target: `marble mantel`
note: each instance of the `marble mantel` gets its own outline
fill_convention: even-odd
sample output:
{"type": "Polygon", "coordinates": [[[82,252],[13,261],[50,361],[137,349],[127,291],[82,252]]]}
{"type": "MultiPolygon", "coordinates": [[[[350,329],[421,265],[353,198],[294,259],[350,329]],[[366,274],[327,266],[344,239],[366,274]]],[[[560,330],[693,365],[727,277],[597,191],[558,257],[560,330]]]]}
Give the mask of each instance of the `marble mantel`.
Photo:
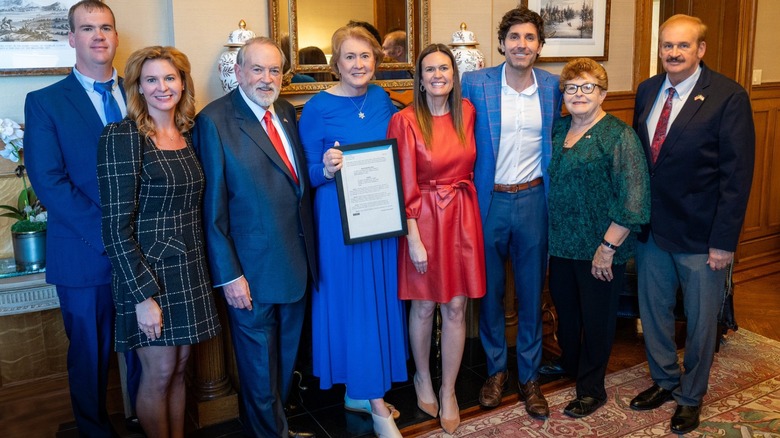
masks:
{"type": "Polygon", "coordinates": [[[55,287],[45,282],[45,269],[17,272],[12,258],[10,259],[0,259],[0,316],[13,315],[59,308],[59,302],[55,287]]]}

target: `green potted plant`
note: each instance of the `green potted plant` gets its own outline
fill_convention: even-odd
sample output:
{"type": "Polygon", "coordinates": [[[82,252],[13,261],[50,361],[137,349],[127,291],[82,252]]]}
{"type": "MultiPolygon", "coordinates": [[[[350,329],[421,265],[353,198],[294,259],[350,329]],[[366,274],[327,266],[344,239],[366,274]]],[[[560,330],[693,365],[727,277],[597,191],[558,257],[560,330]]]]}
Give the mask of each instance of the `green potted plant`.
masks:
{"type": "Polygon", "coordinates": [[[19,164],[15,170],[16,176],[21,180],[22,189],[18,197],[16,206],[6,205],[0,205],[0,209],[8,211],[0,216],[17,220],[11,227],[14,253],[17,269],[22,271],[40,269],[45,267],[45,260],[47,213],[35,194],[32,186],[28,184],[22,159],[21,152],[23,148],[23,131],[20,125],[8,118],[0,120],[0,138],[6,146],[0,152],[0,156],[19,164]]]}

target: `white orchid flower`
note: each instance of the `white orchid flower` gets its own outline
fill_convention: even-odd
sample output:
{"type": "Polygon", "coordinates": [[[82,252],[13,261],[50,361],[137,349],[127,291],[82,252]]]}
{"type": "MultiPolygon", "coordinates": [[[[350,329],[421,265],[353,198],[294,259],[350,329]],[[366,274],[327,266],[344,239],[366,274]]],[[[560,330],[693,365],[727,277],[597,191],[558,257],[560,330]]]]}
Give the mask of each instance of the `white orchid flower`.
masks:
{"type": "Polygon", "coordinates": [[[18,152],[13,146],[9,147],[7,144],[6,147],[2,150],[0,150],[0,156],[10,161],[15,162],[15,163],[19,161],[19,156],[18,152]]]}
{"type": "Polygon", "coordinates": [[[47,222],[47,212],[45,211],[33,216],[31,216],[30,219],[31,222],[47,222]]]}
{"type": "MultiPolygon", "coordinates": [[[[0,119],[0,138],[3,142],[7,144],[15,140],[19,140],[23,139],[24,133],[19,124],[7,118],[3,119],[0,119]]],[[[21,149],[21,142],[19,142],[19,146],[21,149]]]]}
{"type": "Polygon", "coordinates": [[[19,124],[7,118],[0,119],[0,139],[5,144],[5,148],[0,151],[0,156],[14,162],[19,162],[20,155],[19,151],[23,148],[23,141],[24,133],[19,124]]]}

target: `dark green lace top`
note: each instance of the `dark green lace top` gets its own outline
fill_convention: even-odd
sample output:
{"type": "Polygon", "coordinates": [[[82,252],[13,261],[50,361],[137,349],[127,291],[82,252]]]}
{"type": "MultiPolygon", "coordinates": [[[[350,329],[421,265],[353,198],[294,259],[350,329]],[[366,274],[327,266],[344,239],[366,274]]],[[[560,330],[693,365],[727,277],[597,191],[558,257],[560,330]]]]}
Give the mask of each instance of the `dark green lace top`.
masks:
{"type": "Polygon", "coordinates": [[[552,138],[553,150],[551,162],[548,169],[550,180],[548,203],[549,213],[549,252],[551,256],[580,260],[591,260],[612,221],[633,231],[617,250],[613,260],[613,264],[623,264],[633,256],[639,226],[649,221],[650,209],[649,175],[645,156],[640,142],[633,129],[616,117],[607,114],[584,134],[570,149],[564,149],[563,144],[571,122],[571,115],[560,119],[554,125],[552,138]]]}

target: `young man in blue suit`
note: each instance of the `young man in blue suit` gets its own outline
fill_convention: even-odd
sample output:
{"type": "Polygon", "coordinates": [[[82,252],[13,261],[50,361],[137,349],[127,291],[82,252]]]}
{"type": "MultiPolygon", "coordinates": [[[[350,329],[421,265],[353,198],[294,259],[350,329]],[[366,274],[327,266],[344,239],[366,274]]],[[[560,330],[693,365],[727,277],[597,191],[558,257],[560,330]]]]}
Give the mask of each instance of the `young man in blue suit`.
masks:
{"type": "MultiPolygon", "coordinates": [[[[97,0],[85,0],[73,5],[69,12],[69,43],[76,51],[76,65],[66,78],[48,87],[28,94],[25,106],[25,150],[27,169],[32,185],[48,212],[46,281],[56,286],[66,333],[70,342],[67,361],[72,405],[79,433],[83,436],[105,437],[113,435],[106,408],[106,394],[109,358],[113,348],[114,305],[112,297],[110,264],[101,239],[101,214],[97,181],[97,149],[99,137],[106,123],[120,120],[125,114],[125,102],[121,82],[112,64],[118,43],[114,15],[108,6],[97,0]],[[100,83],[104,84],[104,95],[99,91],[100,83]]],[[[133,401],[140,374],[140,365],[134,352],[126,355],[128,367],[128,388],[133,401]]]]}
{"type": "Polygon", "coordinates": [[[206,177],[204,200],[204,225],[212,279],[215,286],[222,288],[226,302],[240,381],[240,414],[245,434],[251,437],[308,437],[314,434],[289,430],[283,407],[290,390],[306,306],[305,293],[310,283],[317,278],[311,196],[303,152],[298,135],[295,110],[289,102],[278,100],[283,72],[284,54],[273,40],[263,37],[248,40],[239,51],[235,68],[239,87],[205,107],[197,117],[193,137],[206,177]]]}
{"type": "Polygon", "coordinates": [[[479,329],[482,343],[486,353],[489,377],[481,389],[479,400],[483,407],[491,408],[500,405],[503,388],[507,381],[507,345],[505,337],[504,297],[506,284],[505,265],[507,257],[511,257],[518,303],[518,331],[516,340],[519,395],[531,417],[546,418],[549,414],[549,407],[539,388],[537,371],[542,357],[541,295],[546,271],[548,229],[546,195],[547,168],[552,154],[551,133],[553,121],[560,116],[561,96],[558,77],[533,66],[544,44],[543,20],[538,14],[522,6],[506,12],[500,24],[498,32],[499,52],[507,58],[500,66],[463,74],[463,96],[471,100],[477,111],[475,131],[477,146],[475,180],[483,223],[487,277],[487,293],[481,300],[479,329]]]}
{"type": "Polygon", "coordinates": [[[723,298],[725,279],[737,246],[751,187],[755,150],[755,133],[749,95],[739,84],[707,67],[702,61],[706,48],[706,27],[698,18],[680,14],[669,18],[659,29],[659,56],[665,71],[641,83],[637,91],[633,125],[645,149],[651,180],[651,220],[639,237],[637,252],[639,306],[646,349],[653,386],[637,395],[629,405],[636,410],[655,409],[674,397],[678,405],[669,425],[673,433],[684,434],[698,427],[702,399],[706,392],[717,339],[717,319],[723,298]],[[682,288],[687,325],[683,370],[679,366],[676,352],[674,306],[678,288],[682,288]]]}

